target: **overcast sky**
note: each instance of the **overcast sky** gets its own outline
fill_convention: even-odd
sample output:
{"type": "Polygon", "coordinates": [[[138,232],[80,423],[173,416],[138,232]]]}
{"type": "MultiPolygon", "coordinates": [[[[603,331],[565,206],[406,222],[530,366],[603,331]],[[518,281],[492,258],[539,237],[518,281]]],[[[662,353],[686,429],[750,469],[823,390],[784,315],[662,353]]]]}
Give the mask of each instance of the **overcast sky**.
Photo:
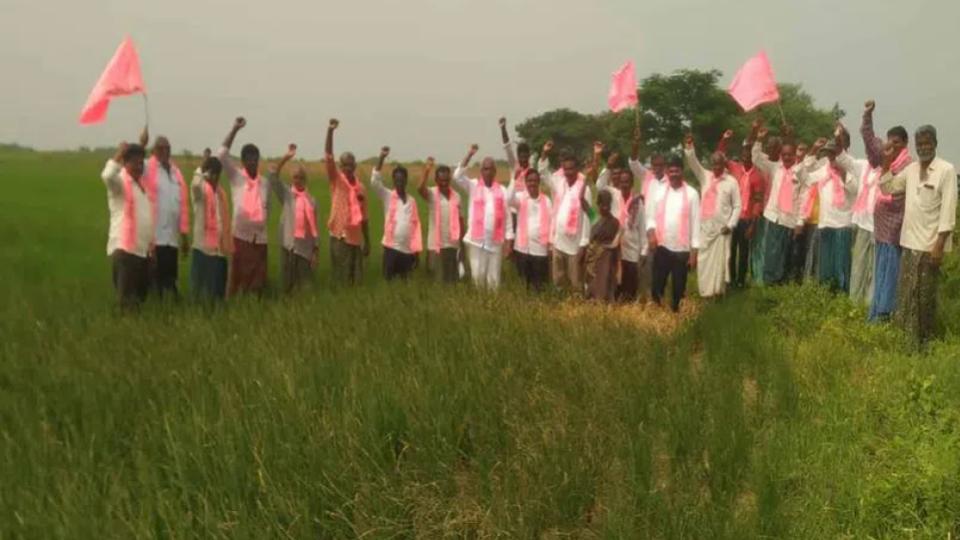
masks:
{"type": "Polygon", "coordinates": [[[381,1],[277,0],[269,2],[167,0],[160,2],[106,0],[65,1],[5,0],[0,25],[0,142],[15,142],[44,149],[108,145],[136,136],[143,122],[143,105],[139,97],[114,100],[106,123],[82,128],[76,119],[89,91],[125,34],[133,36],[139,50],[151,106],[152,134],[168,134],[176,150],[217,146],[237,114],[249,120],[237,143],[255,141],[266,155],[279,155],[288,141],[299,142],[302,156],[320,157],[328,117],[341,119],[336,148],[369,156],[388,143],[401,160],[434,155],[446,162],[458,160],[471,141],[481,144],[481,154],[501,155],[496,119],[503,114],[514,124],[534,114],[561,106],[590,113],[603,110],[611,72],[628,59],[636,60],[639,78],[680,68],[721,69],[725,85],[742,62],[764,47],[780,82],[801,82],[822,107],[837,101],[848,113],[847,124],[856,129],[865,98],[877,99],[876,124],[880,130],[901,122],[911,132],[922,123],[934,123],[940,132],[940,155],[956,163],[960,158],[960,0],[915,0],[899,3],[874,0],[548,0],[429,0],[381,1]]]}

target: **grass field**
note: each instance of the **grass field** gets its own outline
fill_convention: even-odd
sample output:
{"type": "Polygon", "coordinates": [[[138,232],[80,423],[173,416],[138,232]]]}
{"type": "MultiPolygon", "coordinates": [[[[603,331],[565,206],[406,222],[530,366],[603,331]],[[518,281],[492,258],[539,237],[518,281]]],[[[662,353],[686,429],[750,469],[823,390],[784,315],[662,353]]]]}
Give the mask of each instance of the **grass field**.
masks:
{"type": "MultiPolygon", "coordinates": [[[[946,337],[923,356],[909,353],[902,335],[890,327],[865,325],[863,310],[812,286],[757,290],[686,311],[681,321],[656,310],[613,309],[529,296],[511,283],[497,296],[434,286],[424,280],[390,288],[381,282],[376,248],[362,289],[336,290],[329,286],[324,255],[317,286],[301,299],[238,300],[214,311],[191,305],[150,304],[135,318],[116,315],[104,248],[107,219],[104,188],[98,176],[105,155],[0,151],[0,176],[7,203],[0,217],[3,313],[0,382],[0,538],[224,537],[367,538],[506,537],[533,538],[946,538],[960,535],[960,261],[951,254],[941,295],[946,337]]],[[[312,189],[327,209],[326,182],[314,173],[312,189]]],[[[370,232],[381,231],[377,209],[370,232]]]]}

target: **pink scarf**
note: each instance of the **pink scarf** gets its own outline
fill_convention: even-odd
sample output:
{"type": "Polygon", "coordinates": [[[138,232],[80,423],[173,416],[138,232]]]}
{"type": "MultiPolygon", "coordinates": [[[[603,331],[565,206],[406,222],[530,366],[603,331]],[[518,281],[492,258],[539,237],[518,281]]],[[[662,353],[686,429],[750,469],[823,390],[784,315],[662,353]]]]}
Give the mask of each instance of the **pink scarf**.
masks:
{"type": "Polygon", "coordinates": [[[717,193],[719,181],[711,171],[707,175],[708,186],[704,192],[701,208],[701,219],[709,219],[715,214],[716,210],[717,193]]]}
{"type": "MultiPolygon", "coordinates": [[[[438,187],[433,187],[433,197],[435,214],[434,219],[434,231],[430,243],[430,249],[435,252],[439,253],[442,247],[441,228],[442,216],[441,207],[443,196],[438,187]]],[[[456,243],[460,237],[460,219],[459,196],[452,188],[449,191],[450,196],[448,200],[449,214],[449,234],[451,243],[456,243]]]]}
{"type": "MultiPolygon", "coordinates": [[[[619,210],[619,221],[622,228],[627,227],[629,215],[629,208],[634,198],[632,192],[627,198],[623,200],[619,210]]],[[[622,191],[620,194],[622,199],[622,191]]]]}
{"type": "Polygon", "coordinates": [[[647,170],[645,176],[643,180],[643,184],[641,189],[641,193],[644,201],[650,201],[649,195],[651,187],[656,184],[658,180],[652,171],[647,170]]]}
{"type": "MultiPolygon", "coordinates": [[[[518,214],[517,239],[517,246],[526,250],[529,244],[528,217],[528,208],[530,200],[529,196],[521,198],[518,214]]],[[[547,204],[546,197],[541,193],[537,200],[539,208],[538,217],[539,221],[538,242],[545,247],[549,245],[549,237],[551,217],[547,204]]]]}
{"type": "Polygon", "coordinates": [[[525,193],[526,191],[525,179],[527,173],[530,169],[530,167],[522,168],[518,165],[516,168],[514,176],[514,191],[517,193],[525,193]]]}
{"type": "Polygon", "coordinates": [[[836,208],[842,208],[846,202],[846,196],[843,183],[841,176],[833,167],[828,164],[827,167],[827,177],[820,182],[820,187],[824,186],[825,184],[830,183],[832,191],[831,204],[836,208]]]}
{"type": "Polygon", "coordinates": [[[897,158],[892,162],[890,171],[897,174],[904,169],[907,165],[911,163],[912,159],[909,154],[908,148],[903,148],[897,158]]]}
{"type": "Polygon", "coordinates": [[[208,182],[204,181],[203,185],[204,193],[204,245],[210,250],[217,250],[220,244],[220,228],[217,219],[217,214],[218,194],[208,182]]]}
{"type": "Polygon", "coordinates": [[[574,199],[569,202],[568,214],[565,220],[565,233],[572,236],[578,234],[579,230],[581,210],[581,198],[585,187],[584,182],[584,176],[578,173],[578,177],[573,185],[567,184],[567,193],[573,192],[575,194],[574,199]]]}
{"type": "MultiPolygon", "coordinates": [[[[388,247],[392,248],[396,248],[395,241],[395,233],[398,207],[400,203],[400,198],[396,191],[391,191],[385,225],[383,244],[388,247]]],[[[418,253],[422,251],[421,229],[416,201],[408,196],[408,200],[412,206],[412,210],[410,220],[410,229],[409,242],[407,248],[411,253],[418,253]]]]}
{"type": "Polygon", "coordinates": [[[793,204],[794,194],[794,173],[792,169],[782,166],[781,183],[779,187],[778,198],[778,207],[781,212],[788,214],[794,214],[793,204]]]}
{"type": "Polygon", "coordinates": [[[877,183],[882,170],[879,166],[873,170],[866,166],[862,177],[861,188],[855,201],[853,207],[853,213],[860,214],[867,213],[873,215],[878,197],[877,183]]]}
{"type": "MultiPolygon", "coordinates": [[[[690,204],[689,202],[686,183],[684,181],[680,188],[682,195],[680,226],[679,234],[681,245],[685,247],[689,247],[689,226],[690,204]]],[[[656,211],[656,235],[658,243],[662,245],[666,232],[666,205],[670,192],[673,188],[670,185],[666,186],[656,211]]]]}
{"type": "Polygon", "coordinates": [[[349,189],[348,198],[348,206],[349,212],[348,225],[351,227],[359,227],[363,220],[363,214],[360,202],[360,183],[355,179],[354,183],[349,182],[346,176],[342,175],[343,184],[349,189]]]}
{"type": "MultiPolygon", "coordinates": [[[[181,234],[189,234],[189,200],[188,189],[180,170],[172,160],[170,162],[170,170],[175,180],[178,184],[180,192],[180,205],[179,230],[181,234]]],[[[152,155],[147,162],[146,174],[143,182],[149,198],[151,202],[154,221],[156,224],[158,211],[157,196],[158,173],[160,164],[158,159],[152,155]]]]}
{"type": "Polygon", "coordinates": [[[485,232],[486,189],[492,189],[494,197],[494,223],[493,242],[502,243],[504,239],[504,225],[505,203],[504,195],[500,185],[494,181],[491,188],[487,188],[482,179],[477,179],[472,196],[472,207],[471,238],[475,241],[483,241],[485,232]]]}
{"type": "Polygon", "coordinates": [[[245,179],[245,188],[242,203],[242,208],[247,217],[251,222],[258,223],[264,221],[263,202],[260,187],[260,178],[254,179],[251,178],[245,168],[240,168],[241,172],[245,179]]]}
{"type": "Polygon", "coordinates": [[[317,238],[318,234],[314,208],[305,189],[300,190],[293,186],[291,190],[295,198],[295,203],[294,208],[295,212],[294,221],[294,238],[301,239],[307,238],[308,226],[309,230],[310,238],[317,238]]]}
{"type": "MultiPolygon", "coordinates": [[[[134,180],[125,169],[121,169],[120,176],[123,184],[124,198],[124,204],[122,212],[119,245],[120,249],[132,254],[135,252],[137,241],[137,229],[136,206],[134,194],[134,180]]],[[[143,189],[141,185],[137,185],[136,189],[143,189]]]]}

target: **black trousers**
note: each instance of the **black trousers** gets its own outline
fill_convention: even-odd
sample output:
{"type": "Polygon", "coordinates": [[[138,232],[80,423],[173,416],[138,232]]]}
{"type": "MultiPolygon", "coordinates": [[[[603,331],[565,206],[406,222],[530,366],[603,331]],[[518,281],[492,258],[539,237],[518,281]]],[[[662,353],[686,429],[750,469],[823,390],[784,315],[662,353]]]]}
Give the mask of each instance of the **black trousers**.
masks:
{"type": "Polygon", "coordinates": [[[149,264],[147,258],[134,255],[118,249],[111,254],[112,264],[112,278],[121,308],[128,310],[137,308],[146,298],[149,286],[149,264]]]}
{"type": "Polygon", "coordinates": [[[388,281],[398,278],[401,279],[406,279],[416,266],[417,262],[417,254],[407,254],[384,246],[383,255],[383,270],[384,278],[388,281]]]}
{"type": "Polygon", "coordinates": [[[538,256],[525,254],[515,251],[513,253],[515,258],[519,274],[524,280],[528,289],[538,291],[542,290],[549,282],[549,271],[550,265],[548,256],[538,256]]]}
{"type": "Polygon", "coordinates": [[[155,253],[154,258],[150,260],[150,287],[161,296],[170,293],[176,297],[178,293],[177,288],[179,263],[178,259],[180,250],[176,247],[166,246],[155,246],[155,253]]]}
{"type": "Polygon", "coordinates": [[[745,286],[749,265],[751,240],[747,238],[747,231],[754,224],[755,220],[751,219],[749,220],[740,220],[733,232],[732,238],[731,253],[729,258],[729,262],[731,281],[734,286],[741,288],[745,286]]]}
{"type": "Polygon", "coordinates": [[[655,251],[652,275],[652,295],[655,302],[660,306],[666,287],[667,279],[671,277],[672,287],[671,310],[678,312],[681,300],[685,294],[688,272],[689,252],[673,252],[659,245],[655,251]]]}

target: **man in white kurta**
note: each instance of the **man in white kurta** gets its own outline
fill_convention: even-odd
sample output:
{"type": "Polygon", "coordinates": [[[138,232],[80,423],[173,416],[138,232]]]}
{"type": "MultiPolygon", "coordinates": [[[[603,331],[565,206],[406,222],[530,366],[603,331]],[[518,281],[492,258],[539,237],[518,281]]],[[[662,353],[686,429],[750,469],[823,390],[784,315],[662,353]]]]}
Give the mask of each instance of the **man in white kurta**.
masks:
{"type": "Polygon", "coordinates": [[[697,261],[697,251],[700,245],[699,193],[683,181],[683,161],[679,158],[673,158],[667,168],[668,184],[663,189],[657,190],[656,196],[646,208],[648,241],[654,254],[653,264],[652,295],[654,302],[660,306],[665,291],[668,277],[672,283],[671,309],[675,312],[679,311],[681,301],[685,294],[688,271],[696,267],[697,261]]]}
{"type": "Polygon", "coordinates": [[[554,213],[553,232],[551,240],[553,249],[552,266],[553,281],[555,286],[566,289],[575,294],[583,294],[583,273],[582,258],[583,252],[589,243],[590,225],[584,201],[592,199],[592,191],[587,183],[586,178],[579,170],[579,161],[570,153],[563,154],[560,159],[561,169],[553,172],[544,151],[544,157],[539,160],[538,168],[550,189],[554,213]]]}
{"type": "Polygon", "coordinates": [[[738,183],[732,176],[726,173],[726,159],[722,153],[716,151],[711,157],[711,171],[704,170],[697,157],[692,138],[688,137],[685,144],[685,159],[701,186],[700,223],[700,248],[697,253],[698,288],[701,297],[708,298],[723,295],[731,279],[729,262],[733,231],[738,223],[742,206],[738,183]]]}
{"type": "MultiPolygon", "coordinates": [[[[819,211],[817,224],[819,237],[819,258],[818,281],[834,289],[849,293],[852,243],[853,239],[852,216],[853,205],[857,190],[857,178],[839,166],[836,160],[838,146],[832,140],[819,152],[817,164],[805,177],[803,181],[808,190],[816,190],[819,201],[819,211]]],[[[803,224],[810,208],[804,208],[799,223],[803,224]]],[[[812,198],[806,198],[807,206],[811,206],[812,198]]]]}
{"type": "Polygon", "coordinates": [[[468,178],[467,173],[469,163],[478,149],[478,145],[472,145],[468,153],[454,172],[454,182],[468,198],[468,228],[463,241],[467,248],[472,280],[477,287],[495,290],[500,286],[501,270],[505,242],[513,239],[512,227],[508,226],[508,207],[509,195],[508,190],[496,182],[496,165],[492,158],[488,157],[481,163],[481,178],[468,178]]]}

